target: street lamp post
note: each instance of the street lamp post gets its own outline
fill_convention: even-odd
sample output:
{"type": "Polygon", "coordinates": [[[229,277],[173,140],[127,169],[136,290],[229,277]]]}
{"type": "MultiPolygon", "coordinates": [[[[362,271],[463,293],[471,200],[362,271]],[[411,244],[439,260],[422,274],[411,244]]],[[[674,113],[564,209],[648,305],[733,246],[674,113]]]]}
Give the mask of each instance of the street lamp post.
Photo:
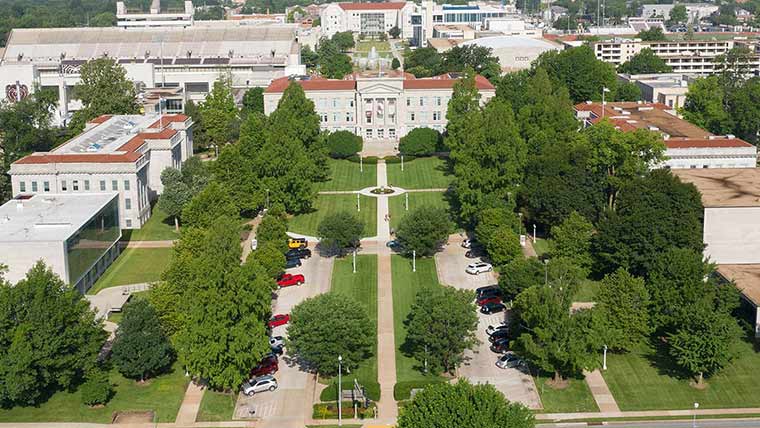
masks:
{"type": "Polygon", "coordinates": [[[340,355],[338,356],[339,370],[338,377],[339,382],[338,389],[338,420],[339,418],[338,425],[342,427],[342,356],[340,355]]]}
{"type": "Polygon", "coordinates": [[[408,211],[409,209],[409,202],[408,193],[405,193],[405,210],[408,211]]]}
{"type": "Polygon", "coordinates": [[[360,195],[361,194],[357,193],[357,212],[360,212],[360,195]]]}
{"type": "Polygon", "coordinates": [[[357,255],[356,249],[354,249],[353,254],[353,273],[356,273],[356,253],[357,255]]]}
{"type": "Polygon", "coordinates": [[[696,412],[699,407],[699,403],[695,401],[694,406],[695,411],[693,415],[693,419],[692,428],[696,428],[696,416],[697,416],[696,412]]]}
{"type": "Polygon", "coordinates": [[[404,156],[402,155],[400,156],[401,162],[401,170],[403,173],[404,169],[404,156]]]}
{"type": "Polygon", "coordinates": [[[533,224],[533,242],[535,245],[536,241],[536,224],[533,224]]]}
{"type": "Polygon", "coordinates": [[[363,159],[360,155],[360,172],[363,172],[363,159]]]}
{"type": "Polygon", "coordinates": [[[523,215],[521,211],[519,214],[518,212],[519,220],[519,235],[521,235],[522,225],[522,219],[523,215]]]}
{"type": "Polygon", "coordinates": [[[603,370],[607,370],[607,353],[608,347],[605,343],[603,350],[604,350],[603,357],[603,370]]]}
{"type": "Polygon", "coordinates": [[[416,272],[416,250],[413,250],[413,272],[416,272]]]}

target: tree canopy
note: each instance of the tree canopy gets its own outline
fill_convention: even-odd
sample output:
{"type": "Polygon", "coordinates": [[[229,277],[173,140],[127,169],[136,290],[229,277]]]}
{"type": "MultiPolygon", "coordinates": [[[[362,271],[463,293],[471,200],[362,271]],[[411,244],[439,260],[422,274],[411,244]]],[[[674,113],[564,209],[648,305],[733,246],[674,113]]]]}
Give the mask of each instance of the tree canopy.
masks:
{"type": "Polygon", "coordinates": [[[88,61],[80,67],[80,82],[74,87],[74,96],[82,102],[82,108],[74,113],[70,127],[76,131],[81,131],[84,127],[86,122],[101,115],[108,114],[135,114],[139,112],[136,89],[134,83],[127,79],[125,69],[117,63],[115,59],[105,57],[88,61]]]}
{"type": "Polygon", "coordinates": [[[396,232],[396,237],[404,253],[411,256],[414,251],[418,257],[433,256],[440,248],[447,239],[449,234],[453,227],[449,215],[444,209],[430,206],[421,206],[404,215],[396,232]]]}
{"type": "Polygon", "coordinates": [[[358,246],[364,229],[364,223],[355,213],[348,211],[340,211],[325,216],[318,226],[318,233],[320,237],[320,246],[332,253],[341,253],[345,248],[358,246]]]}
{"type": "Polygon", "coordinates": [[[131,301],[125,305],[123,309],[124,315],[117,331],[112,350],[114,363],[123,375],[143,381],[147,377],[158,373],[169,365],[173,359],[173,350],[169,341],[162,331],[157,313],[147,300],[139,298],[131,301]]]}
{"type": "Polygon", "coordinates": [[[631,59],[619,65],[617,71],[621,73],[634,74],[661,73],[669,73],[672,69],[663,59],[658,56],[650,48],[644,48],[638,53],[632,56],[631,59]]]}
{"type": "MultiPolygon", "coordinates": [[[[534,64],[534,68],[544,68],[552,79],[565,85],[569,91],[570,97],[574,103],[584,102],[590,100],[602,100],[602,88],[607,88],[614,91],[617,81],[615,70],[613,65],[597,59],[592,49],[585,45],[559,51],[549,51],[541,54],[534,64]]],[[[609,96],[614,100],[614,93],[609,96]]]]}

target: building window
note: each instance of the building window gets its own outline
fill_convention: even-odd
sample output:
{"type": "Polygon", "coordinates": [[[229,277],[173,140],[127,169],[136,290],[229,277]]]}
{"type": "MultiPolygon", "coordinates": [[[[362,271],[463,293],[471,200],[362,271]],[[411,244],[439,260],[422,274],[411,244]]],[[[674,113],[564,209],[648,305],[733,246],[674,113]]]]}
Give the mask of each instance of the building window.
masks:
{"type": "Polygon", "coordinates": [[[339,122],[339,114],[337,113],[333,113],[333,122],[339,122]]]}
{"type": "Polygon", "coordinates": [[[130,189],[130,182],[128,180],[124,180],[124,189],[125,191],[129,191],[130,189]]]}
{"type": "Polygon", "coordinates": [[[65,180],[62,180],[61,183],[61,190],[65,192],[66,190],[67,192],[67,184],[65,180]]]}
{"type": "Polygon", "coordinates": [[[35,192],[35,194],[38,190],[37,182],[35,181],[34,180],[31,184],[32,193],[33,192],[35,192]]]}
{"type": "Polygon", "coordinates": [[[384,139],[384,129],[379,129],[377,130],[378,138],[382,139],[383,137],[384,139]]]}
{"type": "Polygon", "coordinates": [[[355,106],[354,101],[354,99],[349,99],[348,102],[348,106],[349,108],[353,108],[355,106]]]}
{"type": "Polygon", "coordinates": [[[349,122],[353,122],[353,112],[347,112],[346,115],[346,121],[349,122]]]}
{"type": "Polygon", "coordinates": [[[333,98],[332,101],[332,107],[334,108],[338,108],[338,100],[337,98],[333,98]]]}
{"type": "Polygon", "coordinates": [[[130,219],[126,219],[125,223],[127,228],[131,228],[132,226],[132,220],[130,219]]]}
{"type": "Polygon", "coordinates": [[[442,104],[442,98],[440,97],[435,97],[435,105],[437,106],[441,106],[442,104]]]}
{"type": "Polygon", "coordinates": [[[73,191],[78,191],[79,189],[79,184],[78,180],[73,180],[73,184],[72,185],[73,191]]]}
{"type": "Polygon", "coordinates": [[[415,114],[414,112],[410,112],[409,115],[409,121],[410,121],[414,122],[415,120],[415,114]]]}
{"type": "Polygon", "coordinates": [[[19,181],[19,190],[21,193],[26,192],[26,186],[25,182],[21,181],[20,183],[19,181]]]}
{"type": "Polygon", "coordinates": [[[437,112],[433,112],[433,121],[439,121],[441,118],[441,112],[435,111],[437,112]]]}
{"type": "Polygon", "coordinates": [[[112,189],[113,191],[117,191],[118,189],[118,181],[116,180],[112,180],[112,189]]]}
{"type": "Polygon", "coordinates": [[[44,181],[43,186],[44,193],[45,192],[49,192],[50,190],[50,185],[49,181],[44,181]]]}
{"type": "Polygon", "coordinates": [[[101,191],[105,191],[106,189],[106,184],[105,180],[101,180],[100,183],[100,189],[101,191]]]}
{"type": "Polygon", "coordinates": [[[407,107],[410,107],[412,102],[411,96],[406,99],[406,103],[407,107]]]}
{"type": "Polygon", "coordinates": [[[84,180],[84,189],[85,191],[89,191],[90,189],[90,181],[88,180],[84,180]]]}
{"type": "Polygon", "coordinates": [[[321,117],[321,122],[326,123],[328,121],[328,117],[327,114],[322,114],[320,115],[321,117]]]}
{"type": "Polygon", "coordinates": [[[419,101],[419,105],[422,107],[424,107],[425,103],[425,97],[420,97],[419,101]]]}
{"type": "Polygon", "coordinates": [[[127,210],[131,210],[132,207],[131,200],[130,198],[125,198],[125,209],[127,210]]]}
{"type": "Polygon", "coordinates": [[[389,138],[394,139],[396,138],[396,132],[395,128],[391,128],[388,130],[388,134],[389,138]]]}
{"type": "Polygon", "coordinates": [[[371,129],[366,129],[365,132],[365,138],[370,139],[372,138],[373,134],[373,130],[371,129]]]}

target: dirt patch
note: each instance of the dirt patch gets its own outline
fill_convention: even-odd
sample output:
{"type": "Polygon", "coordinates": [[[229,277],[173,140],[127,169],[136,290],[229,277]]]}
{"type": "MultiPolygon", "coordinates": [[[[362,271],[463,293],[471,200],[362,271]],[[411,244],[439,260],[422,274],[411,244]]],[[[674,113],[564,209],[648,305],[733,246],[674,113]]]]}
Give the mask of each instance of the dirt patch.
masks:
{"type": "Polygon", "coordinates": [[[559,378],[555,379],[553,378],[545,381],[545,384],[551,388],[557,390],[562,390],[568,387],[569,385],[569,380],[567,379],[559,378]]]}
{"type": "Polygon", "coordinates": [[[152,423],[154,420],[154,412],[150,411],[140,412],[135,411],[133,412],[115,412],[111,422],[114,424],[129,424],[148,423],[152,423]]]}
{"type": "Polygon", "coordinates": [[[700,390],[704,390],[708,388],[709,386],[710,385],[706,382],[698,383],[697,382],[693,380],[689,382],[689,386],[695,389],[700,390]]]}

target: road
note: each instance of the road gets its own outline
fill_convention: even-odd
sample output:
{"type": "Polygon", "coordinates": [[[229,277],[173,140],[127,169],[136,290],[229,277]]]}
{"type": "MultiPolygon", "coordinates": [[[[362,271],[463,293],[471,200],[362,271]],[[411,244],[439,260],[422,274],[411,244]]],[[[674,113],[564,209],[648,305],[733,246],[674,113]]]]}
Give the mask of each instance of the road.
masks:
{"type": "MultiPolygon", "coordinates": [[[[692,420],[647,422],[647,421],[615,422],[605,422],[603,425],[612,428],[692,428],[695,426],[698,428],[760,428],[760,419],[734,420],[719,419],[705,420],[697,419],[694,425],[692,420]]],[[[537,427],[548,428],[595,426],[602,425],[601,423],[585,424],[587,423],[558,423],[556,424],[538,424],[537,427]]]]}

